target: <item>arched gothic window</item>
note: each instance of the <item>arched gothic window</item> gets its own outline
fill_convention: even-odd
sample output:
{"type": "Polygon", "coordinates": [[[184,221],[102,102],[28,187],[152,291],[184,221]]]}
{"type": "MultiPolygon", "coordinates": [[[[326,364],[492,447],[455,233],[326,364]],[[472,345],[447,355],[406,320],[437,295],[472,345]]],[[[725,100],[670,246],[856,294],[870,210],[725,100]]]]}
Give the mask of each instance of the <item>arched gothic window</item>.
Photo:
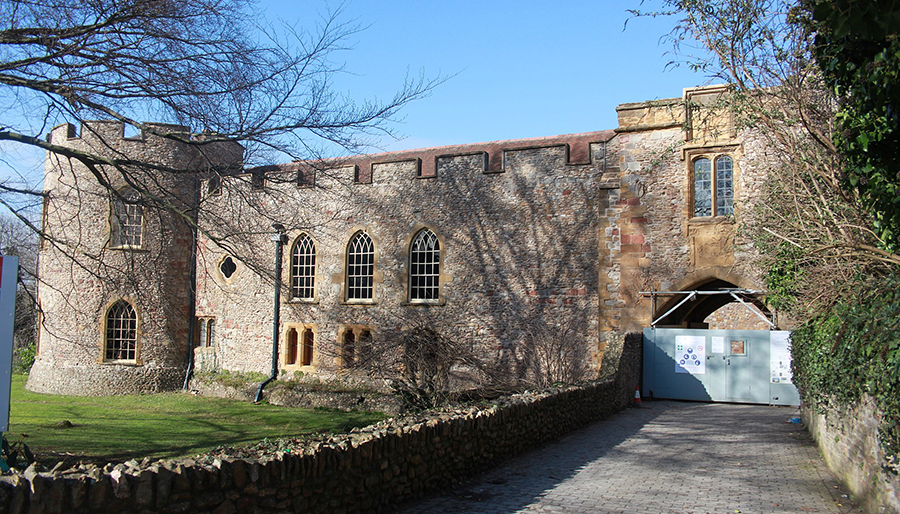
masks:
{"type": "Polygon", "coordinates": [[[366,232],[359,231],[351,239],[347,248],[346,275],[346,297],[348,301],[373,299],[374,261],[374,243],[366,232]]]}
{"type": "Polygon", "coordinates": [[[721,156],[715,159],[715,174],[713,174],[712,160],[705,157],[698,158],[693,161],[693,217],[726,216],[733,215],[733,159],[728,156],[721,156]]]}
{"type": "Polygon", "coordinates": [[[140,194],[131,188],[126,188],[111,198],[111,227],[110,242],[112,247],[121,248],[137,248],[141,246],[142,240],[142,208],[140,204],[140,194]]]}
{"type": "Polygon", "coordinates": [[[136,360],[137,340],[137,317],[134,309],[127,301],[120,300],[108,309],[106,319],[105,360],[136,360]]]}
{"type": "Polygon", "coordinates": [[[310,328],[305,328],[302,333],[302,338],[300,350],[300,365],[305,366],[310,366],[313,362],[314,340],[315,336],[313,330],[310,328]]]}
{"type": "Polygon", "coordinates": [[[291,289],[293,298],[303,300],[313,300],[315,295],[316,251],[315,245],[311,237],[307,234],[303,234],[298,238],[293,247],[291,253],[291,289]]]}
{"type": "Polygon", "coordinates": [[[409,301],[430,301],[439,299],[440,251],[440,244],[435,233],[426,228],[416,234],[410,247],[409,264],[409,301]]]}

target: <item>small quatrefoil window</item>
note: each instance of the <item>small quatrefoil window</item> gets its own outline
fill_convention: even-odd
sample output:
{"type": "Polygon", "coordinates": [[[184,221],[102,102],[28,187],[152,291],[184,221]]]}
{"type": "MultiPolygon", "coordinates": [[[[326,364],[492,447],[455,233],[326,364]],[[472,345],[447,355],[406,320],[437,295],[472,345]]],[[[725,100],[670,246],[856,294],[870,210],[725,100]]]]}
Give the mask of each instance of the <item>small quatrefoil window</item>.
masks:
{"type": "Polygon", "coordinates": [[[225,279],[230,279],[235,272],[237,267],[233,259],[229,256],[222,261],[220,266],[220,270],[225,279]]]}

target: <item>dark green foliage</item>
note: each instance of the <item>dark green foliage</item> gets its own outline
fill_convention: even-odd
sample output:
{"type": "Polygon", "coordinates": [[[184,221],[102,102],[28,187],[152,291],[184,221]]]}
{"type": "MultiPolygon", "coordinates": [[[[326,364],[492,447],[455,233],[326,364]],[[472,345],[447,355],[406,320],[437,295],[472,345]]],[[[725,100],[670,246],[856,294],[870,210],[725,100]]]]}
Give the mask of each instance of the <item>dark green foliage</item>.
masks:
{"type": "Polygon", "coordinates": [[[764,277],[767,291],[767,302],[772,307],[779,310],[791,308],[795,303],[799,294],[798,282],[803,278],[804,270],[801,265],[803,250],[783,241],[776,245],[773,251],[774,255],[769,261],[764,277]]]}
{"type": "Polygon", "coordinates": [[[837,304],[828,311],[811,320],[792,334],[792,350],[795,382],[805,403],[822,408],[848,406],[857,402],[864,393],[874,398],[883,415],[880,428],[881,444],[889,460],[900,455],[900,273],[873,283],[871,277],[858,283],[859,294],[855,301],[837,304]]]}
{"type": "Polygon", "coordinates": [[[900,2],[889,0],[810,0],[806,5],[809,16],[807,23],[816,34],[813,51],[827,85],[833,89],[839,100],[837,117],[838,129],[833,132],[834,144],[846,159],[846,184],[858,190],[875,220],[875,231],[882,240],[884,249],[896,253],[900,248],[900,2]]]}
{"type": "Polygon", "coordinates": [[[26,374],[28,374],[35,360],[36,354],[36,346],[33,342],[15,350],[13,362],[14,362],[14,371],[26,374]]]}

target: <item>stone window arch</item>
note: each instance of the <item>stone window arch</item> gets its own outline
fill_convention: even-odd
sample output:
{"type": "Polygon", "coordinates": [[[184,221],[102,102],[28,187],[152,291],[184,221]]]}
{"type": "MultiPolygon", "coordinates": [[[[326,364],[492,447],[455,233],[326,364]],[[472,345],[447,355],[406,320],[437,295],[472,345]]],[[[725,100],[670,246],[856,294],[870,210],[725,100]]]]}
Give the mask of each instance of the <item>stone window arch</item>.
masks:
{"type": "Polygon", "coordinates": [[[440,301],[440,285],[441,247],[439,239],[433,231],[427,228],[423,228],[416,233],[409,248],[408,290],[410,302],[430,303],[440,301]]]}
{"type": "Polygon", "coordinates": [[[316,251],[316,246],[314,241],[308,234],[304,233],[299,236],[293,245],[291,251],[291,295],[294,300],[300,300],[311,301],[315,299],[316,251]]]}
{"type": "Polygon", "coordinates": [[[374,278],[375,250],[374,243],[369,235],[364,231],[358,231],[351,238],[347,246],[346,256],[345,287],[345,297],[348,302],[371,302],[374,298],[374,278]]]}
{"type": "Polygon", "coordinates": [[[341,328],[339,332],[339,365],[344,368],[353,368],[366,366],[373,357],[373,327],[362,325],[349,325],[341,328]]]}
{"type": "Polygon", "coordinates": [[[137,314],[133,306],[125,300],[118,300],[107,310],[105,318],[104,361],[137,361],[138,355],[138,319],[137,314]]]}
{"type": "Polygon", "coordinates": [[[314,366],[317,359],[316,352],[316,329],[315,325],[309,324],[298,324],[292,323],[287,326],[285,337],[285,342],[283,354],[283,365],[285,369],[298,369],[302,367],[314,366]]]}
{"type": "Polygon", "coordinates": [[[143,214],[140,194],[132,188],[127,187],[112,195],[110,209],[110,246],[114,248],[140,248],[142,243],[143,214]]]}

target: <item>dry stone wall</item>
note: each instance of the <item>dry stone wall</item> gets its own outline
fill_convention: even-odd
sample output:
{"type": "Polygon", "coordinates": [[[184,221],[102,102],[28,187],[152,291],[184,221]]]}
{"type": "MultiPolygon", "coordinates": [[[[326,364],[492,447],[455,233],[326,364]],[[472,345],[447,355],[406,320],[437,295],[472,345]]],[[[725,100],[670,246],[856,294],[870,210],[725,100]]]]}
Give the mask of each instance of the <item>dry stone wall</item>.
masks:
{"type": "Polygon", "coordinates": [[[313,441],[303,446],[292,446],[252,459],[230,457],[226,455],[198,457],[194,459],[141,464],[133,461],[91,470],[47,473],[32,472],[0,478],[0,511],[15,514],[150,514],[183,512],[225,514],[244,513],[349,513],[378,511],[421,497],[424,493],[446,487],[517,454],[522,453],[584,425],[606,417],[629,404],[640,375],[641,335],[632,333],[621,345],[615,379],[584,386],[517,395],[486,408],[471,408],[399,420],[389,420],[352,433],[313,441]]]}

